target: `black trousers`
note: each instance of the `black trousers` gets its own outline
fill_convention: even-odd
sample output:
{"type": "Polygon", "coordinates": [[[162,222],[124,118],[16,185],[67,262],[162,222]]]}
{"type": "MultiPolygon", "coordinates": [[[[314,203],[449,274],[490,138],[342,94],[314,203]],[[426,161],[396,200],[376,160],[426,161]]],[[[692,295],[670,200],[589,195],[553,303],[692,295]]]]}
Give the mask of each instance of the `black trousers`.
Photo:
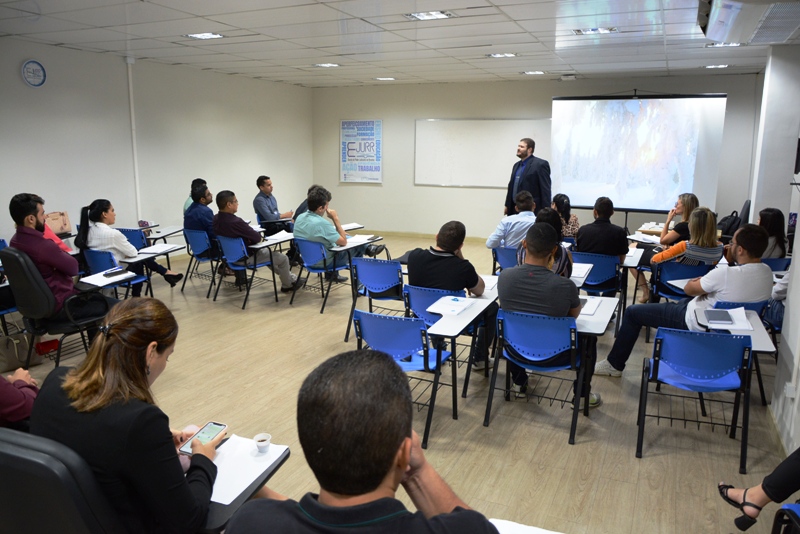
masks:
{"type": "Polygon", "coordinates": [[[794,493],[800,490],[800,449],[797,449],[775,468],[772,473],[766,476],[762,482],[762,487],[767,496],[774,502],[780,503],[787,499],[794,493]]]}

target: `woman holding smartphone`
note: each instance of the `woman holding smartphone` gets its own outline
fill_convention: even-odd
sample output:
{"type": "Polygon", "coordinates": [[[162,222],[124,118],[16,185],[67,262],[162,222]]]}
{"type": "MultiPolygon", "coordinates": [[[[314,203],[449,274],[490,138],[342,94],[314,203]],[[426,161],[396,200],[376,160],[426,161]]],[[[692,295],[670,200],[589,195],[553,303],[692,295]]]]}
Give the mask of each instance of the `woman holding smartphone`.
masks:
{"type": "Polygon", "coordinates": [[[84,361],[78,368],[57,367],[45,380],[31,414],[30,432],[67,445],[89,464],[101,489],[129,532],[142,533],[165,532],[197,532],[205,523],[217,469],[213,461],[216,447],[224,437],[224,431],[205,445],[196,439],[191,441],[192,455],[185,476],[176,448],[191,436],[170,429],[168,417],[155,404],[151,386],[164,370],[174,349],[178,328],[175,317],[161,301],[149,298],[125,300],[110,310],[84,361]]]}

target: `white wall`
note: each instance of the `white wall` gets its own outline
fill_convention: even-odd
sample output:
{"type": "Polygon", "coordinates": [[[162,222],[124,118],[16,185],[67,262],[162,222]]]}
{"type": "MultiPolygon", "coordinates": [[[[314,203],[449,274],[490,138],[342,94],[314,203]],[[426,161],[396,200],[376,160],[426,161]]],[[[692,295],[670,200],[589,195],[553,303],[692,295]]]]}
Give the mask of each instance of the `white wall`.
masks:
{"type": "MultiPolygon", "coordinates": [[[[140,61],[132,66],[132,74],[142,218],[168,225],[182,223],[181,208],[189,193],[191,180],[199,176],[208,180],[211,190],[230,189],[238,194],[242,217],[253,219],[252,199],[257,192],[255,181],[259,174],[272,175],[281,209],[294,209],[304,197],[312,178],[311,132],[311,90],[297,87],[140,61]]],[[[129,226],[136,223],[134,161],[128,93],[127,65],[121,57],[83,52],[0,38],[0,182],[5,203],[15,192],[35,192],[46,198],[46,210],[68,210],[75,225],[81,208],[96,198],[110,198],[118,214],[118,226],[129,226]],[[23,61],[34,57],[48,69],[45,86],[35,89],[25,85],[19,74],[23,61]]],[[[14,226],[7,214],[0,217],[0,237],[11,238],[14,226]]]]}
{"type": "MultiPolygon", "coordinates": [[[[701,203],[715,207],[722,214],[741,207],[750,186],[762,77],[754,75],[712,76],[699,75],[690,77],[668,77],[641,79],[580,80],[568,83],[543,81],[368,87],[327,88],[314,90],[314,181],[330,189],[334,197],[333,203],[344,220],[356,220],[374,230],[404,230],[417,233],[434,233],[443,222],[452,219],[463,220],[469,236],[486,237],[502,215],[505,191],[499,189],[438,188],[414,185],[414,121],[419,118],[446,118],[451,119],[512,118],[541,119],[551,117],[551,97],[602,95],[633,91],[669,93],[728,93],[728,98],[720,159],[719,186],[716,199],[701,199],[701,203]],[[382,185],[343,183],[338,182],[339,121],[347,119],[383,119],[384,145],[384,180],[382,185]]],[[[507,165],[497,169],[497,173],[508,176],[515,160],[515,145],[508,147],[507,165]]],[[[653,215],[631,216],[628,226],[635,227],[641,222],[654,219],[653,215]]],[[[586,211],[577,213],[584,223],[591,219],[586,211]]],[[[615,222],[622,223],[622,216],[615,216],[615,222]]]]}

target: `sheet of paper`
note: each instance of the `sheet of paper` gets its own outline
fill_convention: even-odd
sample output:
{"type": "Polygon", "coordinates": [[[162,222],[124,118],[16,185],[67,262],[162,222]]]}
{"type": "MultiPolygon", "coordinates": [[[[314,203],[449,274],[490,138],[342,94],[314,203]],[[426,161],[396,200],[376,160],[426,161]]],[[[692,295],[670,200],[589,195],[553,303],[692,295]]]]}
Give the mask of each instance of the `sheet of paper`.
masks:
{"type": "Polygon", "coordinates": [[[120,271],[119,275],[112,277],[105,277],[104,274],[107,270],[100,273],[82,278],[81,277],[80,281],[99,287],[104,287],[111,284],[116,284],[135,277],[136,275],[130,271],[124,270],[120,271]]]}
{"type": "Polygon", "coordinates": [[[274,240],[293,239],[293,233],[289,232],[286,231],[286,230],[282,230],[274,234],[267,237],[268,240],[274,240]]]}
{"type": "Polygon", "coordinates": [[[181,247],[180,245],[160,243],[143,248],[139,250],[139,254],[160,254],[170,252],[175,250],[179,250],[181,247]]]}
{"type": "Polygon", "coordinates": [[[492,518],[489,520],[497,529],[500,534],[561,534],[561,533],[540,528],[521,524],[506,520],[492,518]]]}
{"type": "Polygon", "coordinates": [[[638,232],[634,234],[627,237],[630,239],[636,241],[652,244],[660,244],[660,236],[654,236],[643,234],[638,232]]]}
{"type": "Polygon", "coordinates": [[[472,305],[475,300],[464,297],[451,297],[443,297],[427,308],[427,312],[445,315],[457,315],[472,305]]]}
{"type": "Polygon", "coordinates": [[[730,315],[733,320],[733,325],[723,327],[724,329],[737,330],[747,330],[752,331],[753,327],[750,322],[746,316],[746,311],[743,306],[738,308],[728,310],[730,315]]]}
{"type": "Polygon", "coordinates": [[[592,264],[586,263],[574,263],[571,277],[582,278],[586,277],[592,268],[592,264]]]}
{"type": "Polygon", "coordinates": [[[217,477],[214,484],[211,500],[227,506],[246,489],[256,478],[273,464],[288,447],[284,445],[271,444],[268,452],[260,454],[253,439],[238,436],[234,434],[222,445],[217,450],[217,454],[214,461],[218,469],[217,477]]]}
{"type": "Polygon", "coordinates": [[[375,237],[374,235],[355,235],[348,238],[348,244],[359,243],[367,243],[375,237]]]}
{"type": "Polygon", "coordinates": [[[499,277],[490,275],[481,275],[484,281],[485,285],[485,291],[489,291],[495,288],[498,282],[499,277]]]}
{"type": "Polygon", "coordinates": [[[343,230],[347,231],[359,229],[363,228],[363,225],[362,225],[358,223],[348,223],[343,225],[342,226],[343,230]]]}
{"type": "Polygon", "coordinates": [[[596,312],[600,305],[601,301],[597,299],[587,298],[588,299],[581,298],[581,302],[586,301],[581,309],[580,314],[583,315],[592,315],[596,312]]]}

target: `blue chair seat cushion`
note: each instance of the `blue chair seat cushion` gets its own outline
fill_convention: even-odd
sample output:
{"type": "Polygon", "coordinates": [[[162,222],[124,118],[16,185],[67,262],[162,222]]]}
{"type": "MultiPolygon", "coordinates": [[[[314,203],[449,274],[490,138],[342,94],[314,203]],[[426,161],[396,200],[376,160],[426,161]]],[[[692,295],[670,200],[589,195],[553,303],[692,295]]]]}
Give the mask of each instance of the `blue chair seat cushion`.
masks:
{"type": "MultiPolygon", "coordinates": [[[[550,372],[571,369],[571,355],[569,349],[552,356],[538,360],[534,363],[532,360],[522,356],[510,346],[506,344],[503,351],[503,357],[523,368],[530,371],[550,372]]],[[[580,353],[576,351],[576,366],[580,367],[580,353]]]]}
{"type": "MultiPolygon", "coordinates": [[[[740,381],[738,370],[733,370],[724,376],[707,378],[698,376],[692,376],[691,371],[687,370],[683,372],[679,372],[663,361],[660,361],[658,371],[658,381],[684,390],[704,393],[721,391],[734,390],[740,387],[740,381]]],[[[650,378],[654,380],[653,371],[653,359],[650,359],[650,378]]]]}
{"type": "MultiPolygon", "coordinates": [[[[394,357],[396,362],[404,372],[425,371],[424,358],[424,352],[421,350],[411,355],[410,361],[404,361],[409,357],[403,358],[394,357]]],[[[436,350],[430,349],[428,356],[428,369],[436,369],[436,350]]],[[[446,362],[451,356],[451,352],[443,350],[441,359],[442,363],[446,362]]]]}

